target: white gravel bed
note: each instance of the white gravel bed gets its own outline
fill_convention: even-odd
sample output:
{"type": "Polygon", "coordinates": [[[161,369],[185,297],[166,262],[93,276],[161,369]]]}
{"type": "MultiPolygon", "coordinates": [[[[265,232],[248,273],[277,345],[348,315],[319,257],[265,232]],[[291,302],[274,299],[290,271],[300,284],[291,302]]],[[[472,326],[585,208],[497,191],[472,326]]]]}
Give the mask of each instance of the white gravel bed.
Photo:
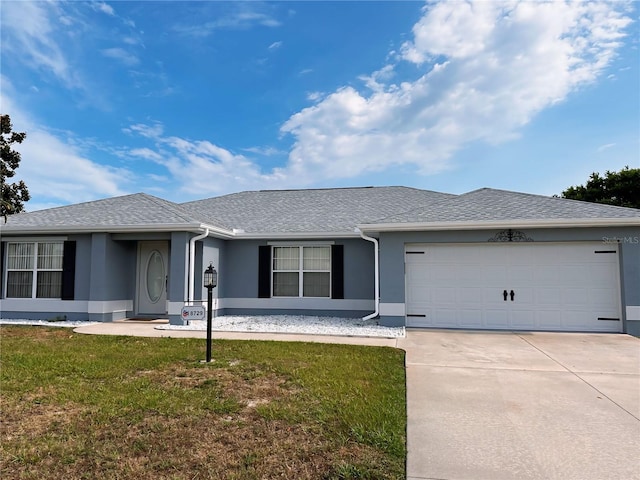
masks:
{"type": "MultiPolygon", "coordinates": [[[[405,336],[405,327],[389,327],[378,325],[375,320],[364,321],[358,318],[282,315],[269,315],[267,316],[225,316],[215,317],[212,321],[212,330],[219,331],[230,331],[268,333],[290,333],[324,335],[379,337],[387,337],[396,338],[405,336]]],[[[177,330],[206,331],[206,321],[191,321],[189,325],[160,325],[155,328],[161,330],[177,330]]]]}
{"type": "Polygon", "coordinates": [[[30,325],[39,326],[60,327],[73,328],[90,325],[97,323],[98,322],[80,321],[58,321],[38,320],[16,319],[0,319],[0,325],[30,325]]]}

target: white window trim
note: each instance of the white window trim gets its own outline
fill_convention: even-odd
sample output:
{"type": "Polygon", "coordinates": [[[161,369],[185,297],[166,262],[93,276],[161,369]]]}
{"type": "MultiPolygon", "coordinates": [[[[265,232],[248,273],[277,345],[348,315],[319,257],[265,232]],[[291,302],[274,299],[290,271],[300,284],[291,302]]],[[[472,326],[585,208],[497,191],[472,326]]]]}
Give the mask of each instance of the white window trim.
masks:
{"type": "Polygon", "coordinates": [[[35,239],[31,238],[27,239],[15,238],[3,240],[7,246],[4,252],[3,267],[3,272],[0,272],[4,279],[3,286],[2,298],[12,300],[16,299],[29,300],[58,300],[62,297],[37,297],[38,276],[38,272],[63,272],[63,267],[56,269],[38,268],[38,245],[42,243],[57,243],[64,244],[64,240],[59,237],[54,238],[41,238],[35,239]],[[30,269],[9,269],[9,245],[14,244],[26,244],[28,243],[34,244],[33,255],[33,267],[30,269]],[[31,297],[8,297],[7,295],[9,284],[9,273],[14,271],[23,272],[28,271],[32,272],[31,297]]]}
{"type": "Polygon", "coordinates": [[[64,242],[68,240],[67,236],[34,237],[35,236],[23,237],[18,237],[8,236],[1,239],[2,243],[36,243],[40,242],[43,243],[60,242],[64,242]]]}
{"type": "Polygon", "coordinates": [[[319,299],[330,299],[332,288],[332,252],[330,247],[329,250],[329,270],[303,270],[304,254],[304,247],[329,247],[334,244],[331,240],[326,242],[269,242],[271,249],[271,263],[270,268],[271,282],[271,298],[301,298],[310,299],[314,298],[319,299]],[[304,296],[304,273],[329,273],[329,292],[328,296],[319,297],[315,296],[304,296]],[[274,251],[274,247],[299,247],[298,270],[274,270],[274,260],[275,256],[274,251]],[[298,295],[294,296],[274,295],[274,273],[298,273],[298,295]]]}

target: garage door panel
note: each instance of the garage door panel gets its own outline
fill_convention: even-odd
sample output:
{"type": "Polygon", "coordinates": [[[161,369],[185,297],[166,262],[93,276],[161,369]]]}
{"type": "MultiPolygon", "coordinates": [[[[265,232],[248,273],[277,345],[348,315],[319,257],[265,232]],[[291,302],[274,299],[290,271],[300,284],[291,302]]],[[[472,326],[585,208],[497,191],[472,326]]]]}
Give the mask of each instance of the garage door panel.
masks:
{"type": "Polygon", "coordinates": [[[431,317],[430,321],[434,326],[439,327],[446,327],[451,324],[456,325],[458,324],[457,311],[450,309],[439,309],[433,311],[430,316],[431,317]]]}
{"type": "Polygon", "coordinates": [[[472,288],[465,287],[461,288],[458,288],[456,294],[456,301],[461,305],[482,305],[483,295],[483,289],[479,287],[472,288]]]}
{"type": "Polygon", "coordinates": [[[482,302],[485,307],[495,307],[502,308],[502,304],[505,303],[504,298],[504,289],[502,285],[498,285],[500,286],[494,287],[488,286],[482,289],[483,291],[483,302],[482,302]]]}
{"type": "Polygon", "coordinates": [[[535,312],[531,310],[527,309],[521,310],[512,310],[510,313],[510,323],[511,327],[518,329],[535,329],[536,325],[535,318],[535,312]]]}
{"type": "Polygon", "coordinates": [[[457,289],[453,287],[437,287],[433,289],[434,297],[439,302],[437,303],[453,306],[456,304],[457,289]]]}
{"type": "Polygon", "coordinates": [[[608,312],[613,312],[616,308],[616,303],[614,298],[616,293],[615,289],[606,289],[602,288],[589,292],[590,305],[596,308],[604,309],[608,312]]]}
{"type": "Polygon", "coordinates": [[[463,328],[596,331],[621,331],[621,321],[598,321],[597,317],[620,318],[620,298],[618,280],[618,254],[596,254],[602,244],[594,243],[543,244],[421,245],[420,249],[426,253],[419,255],[406,255],[406,270],[407,312],[426,315],[407,320],[407,325],[463,328]],[[504,301],[503,293],[514,290],[515,298],[504,301]]]}
{"type": "Polygon", "coordinates": [[[429,267],[429,277],[430,281],[435,283],[436,285],[438,281],[447,280],[452,280],[456,279],[457,275],[456,269],[451,268],[450,266],[444,265],[433,265],[429,267]]]}
{"type": "Polygon", "coordinates": [[[536,273],[536,268],[531,265],[512,265],[509,269],[509,277],[514,281],[519,282],[523,281],[529,283],[533,281],[535,277],[536,273]]]}
{"type": "Polygon", "coordinates": [[[507,274],[507,267],[499,265],[490,265],[484,267],[483,272],[483,282],[485,286],[492,287],[501,287],[502,289],[506,288],[504,285],[504,279],[507,274]]]}
{"type": "Polygon", "coordinates": [[[529,286],[518,285],[514,285],[509,290],[508,304],[513,307],[522,307],[524,304],[527,308],[531,308],[535,302],[534,296],[536,291],[537,290],[529,286]],[[512,290],[514,293],[513,302],[510,295],[512,290]]]}
{"type": "Polygon", "coordinates": [[[539,329],[548,330],[561,330],[565,329],[563,326],[564,323],[563,318],[563,311],[559,309],[546,309],[535,312],[535,322],[539,329]]]}
{"type": "Polygon", "coordinates": [[[586,276],[590,276],[596,279],[605,279],[609,278],[617,272],[615,265],[597,264],[594,263],[589,265],[584,272],[586,276]]]}
{"type": "Polygon", "coordinates": [[[545,307],[553,306],[557,306],[563,303],[562,296],[562,290],[558,288],[551,288],[544,287],[536,289],[535,294],[535,298],[534,300],[536,304],[545,307]]]}
{"type": "Polygon", "coordinates": [[[501,329],[505,329],[509,327],[509,318],[508,311],[501,309],[486,309],[484,312],[484,316],[485,320],[484,325],[488,328],[501,329]]]}
{"type": "Polygon", "coordinates": [[[569,305],[587,305],[590,303],[590,299],[588,290],[584,288],[562,288],[562,300],[564,304],[569,305]]]}
{"type": "Polygon", "coordinates": [[[533,285],[536,286],[563,285],[566,281],[566,277],[563,278],[564,271],[556,265],[540,264],[534,267],[535,271],[533,281],[533,285]]]}
{"type": "Polygon", "coordinates": [[[474,329],[483,328],[483,322],[482,313],[476,309],[463,309],[465,308],[459,310],[459,326],[463,328],[467,328],[474,329]]]}
{"type": "Polygon", "coordinates": [[[461,286],[470,285],[476,285],[480,284],[483,280],[484,276],[483,269],[475,267],[473,268],[468,268],[456,267],[456,278],[459,282],[461,286]]]}

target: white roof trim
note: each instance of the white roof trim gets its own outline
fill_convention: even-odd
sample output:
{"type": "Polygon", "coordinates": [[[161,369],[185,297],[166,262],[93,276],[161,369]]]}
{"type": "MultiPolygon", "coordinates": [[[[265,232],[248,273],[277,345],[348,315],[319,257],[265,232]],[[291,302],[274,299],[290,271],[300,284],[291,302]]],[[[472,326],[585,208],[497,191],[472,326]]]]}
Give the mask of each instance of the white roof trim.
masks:
{"type": "Polygon", "coordinates": [[[565,228],[588,227],[612,227],[633,226],[640,227],[640,217],[617,217],[615,218],[594,218],[572,219],[532,219],[498,221],[494,220],[484,221],[426,222],[396,223],[364,224],[358,225],[361,230],[381,232],[402,231],[470,230],[475,229],[490,229],[514,227],[521,228],[565,228]]]}
{"type": "Polygon", "coordinates": [[[216,236],[226,238],[234,238],[233,232],[221,228],[199,223],[192,224],[152,224],[130,225],[121,225],[107,226],[103,225],[85,226],[70,226],[66,225],[41,227],[43,226],[21,226],[14,229],[10,227],[0,229],[1,232],[6,235],[12,235],[27,234],[32,235],[58,233],[72,234],[87,233],[145,233],[186,231],[191,232],[196,231],[200,232],[208,228],[211,236],[216,236]]]}
{"type": "Polygon", "coordinates": [[[235,233],[234,238],[239,239],[249,239],[288,240],[299,240],[325,238],[331,239],[340,238],[360,238],[359,234],[348,232],[281,232],[263,233],[235,233]]]}

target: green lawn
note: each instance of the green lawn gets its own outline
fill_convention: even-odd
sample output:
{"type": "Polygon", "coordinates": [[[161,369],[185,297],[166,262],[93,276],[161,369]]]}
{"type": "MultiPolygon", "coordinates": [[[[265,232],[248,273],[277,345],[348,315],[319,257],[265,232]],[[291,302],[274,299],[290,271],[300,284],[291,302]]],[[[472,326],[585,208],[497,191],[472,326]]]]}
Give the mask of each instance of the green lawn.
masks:
{"type": "Polygon", "coordinates": [[[65,328],[1,326],[0,330],[1,380],[0,479],[131,479],[404,479],[406,430],[404,352],[389,348],[285,342],[214,341],[212,364],[203,364],[205,344],[204,340],[77,335],[65,328]]]}

